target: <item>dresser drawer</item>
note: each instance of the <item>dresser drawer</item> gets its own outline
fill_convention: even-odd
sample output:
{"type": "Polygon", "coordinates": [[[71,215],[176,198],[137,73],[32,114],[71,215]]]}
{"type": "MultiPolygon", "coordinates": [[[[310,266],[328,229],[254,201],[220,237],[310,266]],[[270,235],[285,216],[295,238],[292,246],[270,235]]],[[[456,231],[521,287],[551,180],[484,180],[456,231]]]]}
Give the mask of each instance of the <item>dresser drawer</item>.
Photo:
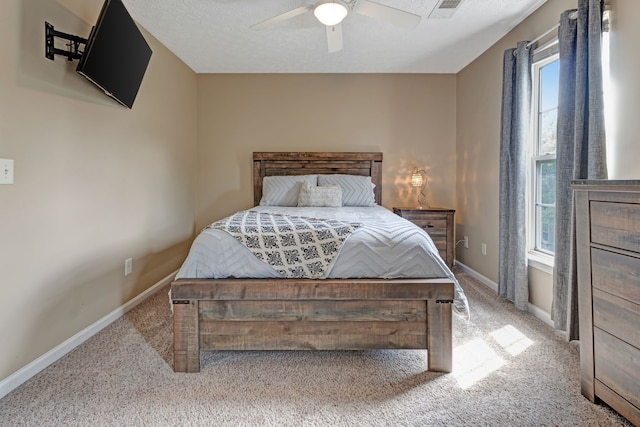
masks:
{"type": "Polygon", "coordinates": [[[592,201],[590,205],[591,223],[591,242],[637,252],[640,252],[640,205],[634,204],[619,203],[592,201]]]}
{"type": "Polygon", "coordinates": [[[600,289],[611,294],[618,296],[637,304],[640,304],[640,258],[637,258],[607,251],[596,248],[591,248],[592,275],[592,284],[593,288],[600,289]]]}
{"type": "Polygon", "coordinates": [[[435,237],[431,236],[431,238],[435,245],[437,249],[442,250],[446,250],[447,245],[447,241],[446,236],[437,236],[435,237]]]}
{"type": "Polygon", "coordinates": [[[402,217],[408,220],[427,231],[431,236],[446,236],[447,230],[447,218],[442,216],[432,216],[412,214],[408,214],[404,213],[402,217]]]}
{"type": "Polygon", "coordinates": [[[447,240],[446,236],[434,237],[430,235],[431,238],[438,251],[441,258],[445,260],[446,260],[447,250],[447,240]]]}
{"type": "Polygon", "coordinates": [[[597,289],[593,289],[593,320],[594,326],[602,329],[636,347],[640,349],[640,305],[628,301],[597,289]]]}
{"type": "Polygon", "coordinates": [[[640,350],[598,328],[594,328],[594,350],[595,378],[604,384],[637,408],[640,408],[640,350]]]}
{"type": "Polygon", "coordinates": [[[393,212],[399,213],[400,211],[402,217],[410,221],[420,220],[439,221],[440,226],[446,227],[447,215],[443,213],[439,212],[431,212],[427,210],[420,210],[406,211],[408,210],[398,211],[397,209],[393,212]]]}
{"type": "Polygon", "coordinates": [[[432,238],[435,236],[442,236],[446,237],[447,233],[446,227],[441,227],[436,221],[424,220],[411,220],[414,224],[426,231],[432,238]]]}

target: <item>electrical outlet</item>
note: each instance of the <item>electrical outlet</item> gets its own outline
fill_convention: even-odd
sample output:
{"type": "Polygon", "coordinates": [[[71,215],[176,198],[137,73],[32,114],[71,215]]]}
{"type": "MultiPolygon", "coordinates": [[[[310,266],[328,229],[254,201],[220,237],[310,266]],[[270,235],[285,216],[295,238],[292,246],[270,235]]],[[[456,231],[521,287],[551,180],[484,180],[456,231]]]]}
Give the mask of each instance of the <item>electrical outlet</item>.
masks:
{"type": "Polygon", "coordinates": [[[482,255],[486,255],[486,243],[482,243],[481,248],[482,255]]]}
{"type": "Polygon", "coordinates": [[[0,159],[0,184],[5,184],[10,185],[14,184],[14,160],[10,159],[0,159]]]}
{"type": "Polygon", "coordinates": [[[124,271],[125,276],[132,274],[132,258],[127,258],[125,261],[125,273],[124,271]]]}
{"type": "Polygon", "coordinates": [[[464,240],[464,244],[463,242],[464,248],[468,249],[469,245],[468,236],[464,236],[463,238],[464,240]]]}

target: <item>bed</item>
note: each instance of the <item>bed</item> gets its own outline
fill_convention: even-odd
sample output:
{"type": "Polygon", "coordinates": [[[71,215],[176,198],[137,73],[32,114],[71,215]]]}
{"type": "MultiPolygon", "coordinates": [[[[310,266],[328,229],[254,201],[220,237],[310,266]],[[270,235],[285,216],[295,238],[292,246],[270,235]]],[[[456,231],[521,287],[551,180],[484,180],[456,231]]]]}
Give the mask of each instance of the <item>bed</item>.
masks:
{"type": "MultiPolygon", "coordinates": [[[[200,352],[216,350],[358,350],[381,349],[426,349],[428,371],[450,372],[452,368],[452,307],[461,297],[462,292],[452,273],[438,255],[428,260],[437,267],[429,267],[434,271],[419,277],[382,278],[376,271],[375,277],[364,277],[361,271],[353,278],[345,277],[348,270],[338,268],[339,255],[332,268],[341,272],[338,277],[316,278],[272,276],[261,274],[249,278],[250,273],[221,275],[236,277],[210,278],[214,273],[197,273],[197,266],[204,262],[192,260],[199,240],[212,239],[203,232],[196,239],[176,279],[171,284],[170,296],[173,308],[174,352],[174,372],[200,372],[200,352]]],[[[382,153],[363,153],[257,152],[253,154],[254,204],[257,208],[244,215],[270,215],[280,218],[278,213],[257,210],[263,196],[264,178],[276,176],[329,175],[337,177],[343,175],[369,177],[376,206],[370,210],[384,217],[383,223],[396,220],[381,212],[381,173],[382,153]]],[[[356,241],[355,236],[366,234],[356,232],[346,239],[344,245],[356,241]]],[[[405,220],[392,214],[404,223],[398,227],[416,227],[405,220]]],[[[327,211],[348,211],[340,208],[326,208],[327,211]]],[[[354,208],[356,218],[361,212],[354,208]]]]}

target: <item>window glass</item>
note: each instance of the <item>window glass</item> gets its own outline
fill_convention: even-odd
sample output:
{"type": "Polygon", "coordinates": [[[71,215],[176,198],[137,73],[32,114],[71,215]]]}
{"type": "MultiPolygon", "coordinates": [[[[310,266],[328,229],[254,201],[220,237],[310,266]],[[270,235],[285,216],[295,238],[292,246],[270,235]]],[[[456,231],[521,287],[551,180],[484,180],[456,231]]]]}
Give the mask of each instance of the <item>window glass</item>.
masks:
{"type": "Polygon", "coordinates": [[[551,160],[538,161],[538,169],[537,173],[539,181],[537,185],[540,190],[540,194],[537,212],[538,219],[536,249],[545,252],[554,253],[555,247],[555,192],[556,170],[556,164],[555,159],[551,160]]]}
{"type": "Polygon", "coordinates": [[[551,160],[538,161],[539,169],[538,173],[540,178],[541,200],[539,201],[543,204],[552,205],[555,203],[556,178],[556,164],[555,159],[551,160]]]}
{"type": "Polygon", "coordinates": [[[555,154],[556,150],[557,120],[558,98],[559,66],[559,62],[557,59],[552,62],[539,68],[539,118],[538,122],[539,126],[538,133],[538,155],[555,154]]]}
{"type": "Polygon", "coordinates": [[[555,250],[555,201],[556,179],[556,153],[559,65],[558,54],[548,57],[534,64],[534,75],[535,83],[534,100],[535,128],[533,142],[531,175],[532,189],[532,249],[537,252],[553,255],[555,250]]]}

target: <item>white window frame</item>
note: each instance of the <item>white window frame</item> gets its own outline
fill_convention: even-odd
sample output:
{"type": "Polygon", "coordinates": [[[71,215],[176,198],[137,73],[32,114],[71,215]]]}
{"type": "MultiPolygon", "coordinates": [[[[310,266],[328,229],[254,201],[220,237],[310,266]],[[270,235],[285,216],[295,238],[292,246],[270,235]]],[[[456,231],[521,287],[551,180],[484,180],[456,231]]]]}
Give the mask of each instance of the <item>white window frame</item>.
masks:
{"type": "Polygon", "coordinates": [[[529,265],[552,274],[554,263],[554,254],[547,251],[536,249],[539,237],[540,221],[536,214],[540,188],[538,184],[537,164],[541,161],[556,159],[556,154],[538,154],[539,125],[539,105],[540,83],[540,70],[545,66],[559,59],[557,40],[556,38],[535,51],[532,73],[532,93],[533,97],[531,129],[530,158],[530,163],[528,176],[529,186],[528,202],[529,206],[528,212],[529,216],[527,231],[528,235],[528,261],[529,265]]]}

